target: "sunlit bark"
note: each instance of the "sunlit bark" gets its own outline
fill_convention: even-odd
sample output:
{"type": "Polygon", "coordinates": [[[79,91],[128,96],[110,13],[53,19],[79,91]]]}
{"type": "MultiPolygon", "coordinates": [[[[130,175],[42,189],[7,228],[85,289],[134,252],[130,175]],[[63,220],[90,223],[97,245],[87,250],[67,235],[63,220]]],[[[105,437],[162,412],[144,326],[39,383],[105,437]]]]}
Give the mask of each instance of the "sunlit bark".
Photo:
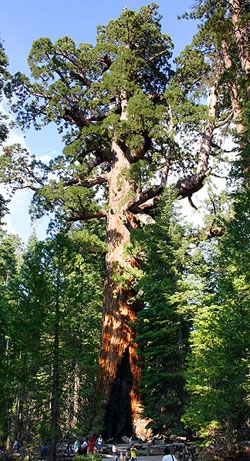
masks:
{"type": "Polygon", "coordinates": [[[102,337],[100,363],[101,371],[98,382],[98,393],[101,397],[99,411],[95,423],[104,424],[105,414],[110,401],[112,391],[119,367],[126,351],[128,351],[130,369],[132,376],[132,381],[130,395],[130,400],[134,430],[137,432],[138,415],[141,403],[138,388],[138,383],[140,379],[140,370],[138,366],[135,339],[131,324],[135,318],[137,309],[132,300],[132,283],[129,271],[133,264],[132,260],[126,256],[126,246],[130,240],[129,224],[126,218],[126,211],[131,194],[135,193],[132,182],[129,178],[130,163],[125,154],[115,141],[112,145],[113,160],[108,182],[109,190],[109,208],[106,221],[107,241],[109,250],[106,256],[106,276],[104,292],[104,306],[102,326],[102,337]]]}
{"type": "Polygon", "coordinates": [[[249,80],[250,68],[250,46],[249,33],[250,21],[245,21],[244,17],[247,12],[247,2],[243,0],[227,0],[231,8],[231,19],[233,26],[233,30],[236,43],[240,60],[242,70],[244,74],[247,81],[247,90],[248,98],[250,98],[250,84],[249,80]]]}
{"type": "Polygon", "coordinates": [[[197,165],[196,172],[195,174],[189,177],[181,179],[177,181],[177,186],[179,193],[182,197],[187,197],[191,199],[192,194],[198,191],[203,187],[204,180],[209,174],[209,158],[211,153],[213,133],[214,133],[216,116],[216,108],[218,100],[217,82],[216,81],[211,89],[209,109],[208,113],[208,117],[201,140],[200,148],[197,165]]]}
{"type": "MultiPolygon", "coordinates": [[[[237,86],[236,81],[231,79],[229,88],[230,90],[230,95],[233,113],[235,125],[236,127],[237,133],[240,134],[243,132],[244,127],[242,123],[242,109],[240,103],[240,97],[237,86]]],[[[232,60],[228,49],[228,45],[226,41],[227,40],[222,40],[223,59],[226,70],[231,70],[232,68],[232,60]]]]}

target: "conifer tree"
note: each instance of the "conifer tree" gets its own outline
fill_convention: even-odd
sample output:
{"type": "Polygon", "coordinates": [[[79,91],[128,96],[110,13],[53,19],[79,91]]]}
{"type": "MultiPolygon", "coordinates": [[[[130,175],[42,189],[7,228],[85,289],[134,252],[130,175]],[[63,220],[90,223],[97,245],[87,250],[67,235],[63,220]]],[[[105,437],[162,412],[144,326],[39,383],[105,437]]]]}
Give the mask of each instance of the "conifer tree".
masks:
{"type": "MultiPolygon", "coordinates": [[[[58,219],[73,223],[98,219],[105,230],[106,247],[104,295],[99,376],[97,386],[98,403],[93,429],[100,430],[111,417],[109,407],[116,381],[121,380],[130,410],[129,419],[125,408],[119,414],[119,421],[113,420],[114,436],[135,432],[140,436],[146,423],[139,421],[141,398],[138,386],[141,374],[138,362],[135,334],[132,324],[144,304],[134,299],[134,278],[133,271],[137,264],[137,254],[127,254],[131,230],[154,221],[153,213],[161,198],[170,170],[182,178],[177,183],[178,195],[191,198],[193,193],[202,187],[210,171],[209,160],[214,148],[212,143],[216,119],[221,115],[218,111],[217,86],[212,83],[213,95],[210,106],[201,105],[201,92],[196,100],[189,97],[198,87],[197,79],[202,78],[202,72],[193,77],[189,87],[184,80],[180,86],[181,72],[170,85],[173,74],[170,64],[172,45],[170,38],[161,31],[160,16],[154,3],[137,11],[125,10],[118,19],[98,28],[96,45],[81,44],[77,47],[70,38],[64,37],[53,44],[49,38],[42,38],[34,42],[29,57],[32,80],[18,73],[6,89],[8,96],[16,95],[12,108],[17,114],[17,122],[27,128],[33,123],[37,129],[51,122],[56,123],[65,143],[64,152],[48,165],[44,165],[19,146],[6,150],[1,162],[2,180],[12,183],[14,188],[30,187],[34,192],[35,213],[38,217],[45,212],[53,211],[58,219]],[[198,149],[191,149],[191,141],[182,150],[176,141],[176,134],[183,135],[188,129],[201,140],[198,149]]],[[[203,58],[203,70],[206,64],[203,58]]]]}
{"type": "MultiPolygon", "coordinates": [[[[0,102],[2,101],[3,95],[3,88],[9,76],[8,71],[8,60],[2,43],[0,41],[0,102]]],[[[0,111],[0,148],[3,143],[7,139],[8,135],[7,116],[0,111]]],[[[2,194],[0,194],[0,221],[3,217],[8,211],[7,205],[8,201],[4,198],[2,194]]]]}
{"type": "Polygon", "coordinates": [[[145,227],[142,232],[134,231],[132,235],[132,244],[138,246],[137,250],[144,262],[143,269],[138,281],[138,296],[143,294],[144,308],[138,315],[136,322],[138,352],[142,368],[140,387],[143,399],[143,413],[149,421],[149,426],[157,433],[173,433],[184,432],[181,423],[181,417],[185,400],[184,375],[190,324],[188,317],[181,307],[181,300],[183,296],[181,280],[187,277],[187,270],[189,257],[187,251],[189,239],[187,233],[178,222],[178,218],[173,209],[173,198],[167,192],[164,196],[164,200],[155,215],[155,223],[145,227]]]}
{"type": "MultiPolygon", "coordinates": [[[[203,272],[203,289],[199,289],[196,296],[197,308],[194,318],[194,328],[190,338],[191,351],[188,362],[187,377],[187,390],[190,395],[190,400],[183,418],[186,424],[206,435],[214,436],[214,431],[218,430],[229,431],[230,440],[234,431],[246,427],[248,380],[247,376],[248,348],[248,316],[246,312],[245,293],[248,282],[242,271],[242,258],[246,248],[244,234],[248,235],[248,226],[244,218],[244,212],[239,212],[244,202],[248,204],[248,179],[249,163],[247,154],[249,147],[249,125],[247,121],[249,73],[247,62],[249,62],[249,34],[245,33],[249,23],[248,2],[227,1],[223,2],[197,1],[195,11],[190,15],[201,20],[200,30],[192,42],[197,50],[202,50],[207,59],[208,69],[207,76],[212,74],[212,62],[217,67],[218,81],[217,91],[219,95],[217,110],[224,112],[224,120],[227,124],[231,115],[234,123],[229,126],[236,142],[236,160],[233,166],[234,179],[227,183],[236,190],[236,196],[230,195],[226,198],[231,204],[231,218],[224,222],[223,228],[227,230],[225,237],[212,249],[212,256],[208,257],[208,245],[204,248],[207,265],[203,272]],[[238,334],[243,325],[243,335],[238,334]]],[[[224,131],[219,131],[219,136],[222,137],[224,131]]]]}
{"type": "Polygon", "coordinates": [[[244,195],[244,201],[240,202],[240,196],[237,192],[238,201],[235,216],[227,226],[227,233],[217,245],[217,256],[214,248],[211,258],[207,258],[207,269],[204,273],[203,280],[203,288],[199,295],[199,301],[194,318],[190,341],[191,350],[187,364],[187,389],[189,398],[183,420],[190,427],[199,432],[200,435],[220,438],[219,434],[227,438],[229,445],[236,433],[239,438],[248,429],[249,401],[249,260],[248,254],[249,240],[249,223],[245,213],[249,203],[244,195]]]}
{"type": "MultiPolygon", "coordinates": [[[[36,387],[40,389],[41,404],[46,416],[41,423],[44,427],[37,425],[38,433],[42,430],[44,435],[53,434],[52,445],[55,451],[55,443],[63,428],[65,432],[70,429],[77,431],[79,427],[87,432],[90,428],[89,423],[90,415],[93,410],[93,400],[91,396],[94,389],[97,370],[97,354],[100,336],[101,304],[101,292],[98,288],[98,281],[102,280],[97,248],[95,248],[95,256],[89,257],[84,252],[82,243],[61,234],[42,244],[38,244],[32,251],[32,260],[28,255],[25,264],[25,272],[30,274],[30,292],[27,299],[27,293],[23,292],[23,303],[34,309],[36,305],[32,301],[33,295],[37,301],[36,311],[32,315],[34,322],[40,322],[37,347],[34,347],[40,364],[39,372],[31,376],[37,383],[36,387]],[[40,384],[40,378],[42,374],[44,378],[40,384]]],[[[54,450],[54,460],[56,455],[54,450]]]]}
{"type": "MultiPolygon", "coordinates": [[[[0,408],[5,434],[6,428],[11,439],[18,438],[24,445],[31,441],[32,445],[38,445],[46,439],[50,444],[50,458],[56,460],[56,444],[62,432],[73,431],[89,432],[94,403],[93,395],[98,367],[98,349],[100,337],[101,307],[101,294],[100,285],[102,281],[103,249],[95,244],[93,255],[84,248],[84,238],[75,231],[72,236],[58,235],[41,243],[33,236],[30,240],[27,250],[24,254],[18,270],[11,276],[2,297],[1,312],[1,332],[2,362],[1,371],[3,375],[0,408]]],[[[9,272],[11,267],[9,253],[8,260],[9,272]]],[[[8,239],[4,240],[6,250],[8,239]]],[[[88,240],[89,250],[92,246],[88,240]]]]}
{"type": "Polygon", "coordinates": [[[17,236],[8,235],[5,231],[1,230],[0,233],[0,288],[1,292],[0,301],[0,345],[1,351],[0,355],[1,359],[0,369],[1,391],[0,401],[1,431],[1,443],[9,446],[11,436],[20,437],[20,427],[14,417],[12,417],[12,411],[16,406],[17,402],[16,397],[17,382],[16,369],[17,358],[14,350],[14,346],[18,333],[18,320],[16,314],[16,304],[18,300],[16,281],[20,260],[22,248],[20,240],[17,236]]]}

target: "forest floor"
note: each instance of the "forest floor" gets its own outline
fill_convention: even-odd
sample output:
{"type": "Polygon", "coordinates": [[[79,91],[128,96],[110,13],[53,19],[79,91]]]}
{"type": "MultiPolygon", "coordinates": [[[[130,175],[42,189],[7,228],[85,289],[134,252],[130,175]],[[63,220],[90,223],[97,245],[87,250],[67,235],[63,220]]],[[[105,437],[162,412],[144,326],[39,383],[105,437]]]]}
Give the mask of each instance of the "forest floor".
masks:
{"type": "MultiPolygon", "coordinates": [[[[137,457],[138,461],[161,461],[163,457],[163,455],[152,455],[146,456],[142,455],[138,455],[137,457]]],[[[102,460],[103,461],[107,461],[107,457],[103,457],[102,460]]]]}
{"type": "Polygon", "coordinates": [[[163,455],[152,455],[148,456],[138,456],[139,461],[161,461],[163,457],[163,455]]]}

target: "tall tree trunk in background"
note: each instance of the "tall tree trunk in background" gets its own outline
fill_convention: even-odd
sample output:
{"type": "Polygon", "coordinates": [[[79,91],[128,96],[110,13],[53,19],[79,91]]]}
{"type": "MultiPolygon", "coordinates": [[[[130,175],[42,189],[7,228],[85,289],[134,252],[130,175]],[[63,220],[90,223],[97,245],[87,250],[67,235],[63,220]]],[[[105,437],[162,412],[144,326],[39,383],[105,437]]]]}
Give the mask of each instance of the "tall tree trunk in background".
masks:
{"type": "Polygon", "coordinates": [[[52,391],[51,414],[51,434],[50,457],[50,461],[56,461],[56,446],[57,440],[58,418],[58,395],[59,373],[58,353],[59,351],[59,337],[58,332],[56,330],[54,340],[54,353],[52,378],[53,382],[52,387],[52,391]]]}
{"type": "Polygon", "coordinates": [[[72,421],[70,421],[70,424],[72,428],[76,427],[78,420],[79,408],[79,404],[80,382],[80,372],[79,367],[77,363],[74,364],[73,381],[73,387],[72,406],[72,421]]]}
{"type": "Polygon", "coordinates": [[[250,84],[249,80],[250,68],[250,50],[249,27],[249,19],[245,16],[247,16],[247,10],[249,2],[247,2],[240,0],[227,0],[231,8],[231,20],[232,22],[234,35],[238,51],[242,71],[244,74],[247,81],[247,93],[249,99],[250,97],[250,84]]]}
{"type": "MultiPolygon", "coordinates": [[[[242,108],[240,102],[240,97],[237,85],[234,79],[232,79],[231,78],[229,87],[231,103],[232,105],[233,114],[236,130],[239,135],[243,132],[244,127],[242,123],[242,108]]],[[[225,69],[229,71],[232,70],[232,61],[226,40],[224,40],[226,39],[222,40],[223,60],[224,61],[225,69]]]]}
{"type": "MultiPolygon", "coordinates": [[[[242,96],[240,96],[238,88],[236,81],[232,78],[229,85],[230,96],[233,114],[236,131],[238,136],[239,144],[241,148],[241,153],[244,164],[243,166],[244,176],[245,182],[248,187],[250,186],[249,173],[249,163],[248,154],[246,154],[246,159],[243,153],[247,143],[247,139],[244,135],[245,127],[243,116],[243,105],[242,96]]],[[[227,41],[224,39],[222,41],[223,59],[226,70],[231,71],[233,67],[232,59],[230,54],[227,41]]]]}
{"type": "Polygon", "coordinates": [[[205,178],[209,175],[209,158],[211,153],[213,136],[214,135],[216,115],[217,111],[218,95],[218,88],[217,75],[215,81],[211,89],[210,96],[208,115],[208,119],[204,128],[204,131],[202,135],[196,170],[195,174],[186,178],[182,178],[177,181],[177,187],[179,194],[183,197],[188,197],[189,201],[190,201],[192,206],[194,206],[192,199],[192,195],[196,192],[200,190],[203,186],[205,178]]]}
{"type": "Polygon", "coordinates": [[[49,455],[50,461],[56,461],[56,449],[58,430],[59,401],[59,337],[59,320],[60,308],[59,304],[60,282],[60,265],[58,262],[56,288],[55,313],[54,338],[53,351],[52,376],[52,388],[51,411],[51,436],[50,451],[49,455]]]}

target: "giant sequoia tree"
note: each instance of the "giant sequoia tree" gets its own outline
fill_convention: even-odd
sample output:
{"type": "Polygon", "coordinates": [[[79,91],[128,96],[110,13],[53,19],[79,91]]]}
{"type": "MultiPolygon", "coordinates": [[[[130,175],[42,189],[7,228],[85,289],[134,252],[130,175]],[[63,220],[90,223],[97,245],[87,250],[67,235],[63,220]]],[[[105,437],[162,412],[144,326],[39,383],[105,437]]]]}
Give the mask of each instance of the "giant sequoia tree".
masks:
{"type": "MultiPolygon", "coordinates": [[[[141,301],[133,295],[133,271],[140,262],[136,254],[132,255],[127,251],[131,230],[153,221],[154,210],[161,197],[171,167],[178,164],[191,174],[189,178],[178,182],[179,195],[191,197],[192,193],[201,188],[209,170],[208,161],[212,147],[212,138],[215,125],[217,94],[214,88],[210,108],[197,112],[197,103],[189,99],[181,112],[179,105],[185,103],[185,95],[189,93],[195,83],[181,84],[179,79],[172,85],[168,85],[173,74],[169,63],[172,45],[169,37],[161,32],[160,17],[154,3],[136,12],[126,9],[116,21],[111,21],[107,26],[99,27],[96,45],[81,44],[77,47],[70,38],[65,37],[52,44],[49,38],[42,38],[34,43],[29,56],[32,80],[18,73],[9,87],[9,94],[15,95],[14,109],[17,114],[17,121],[24,127],[29,127],[32,122],[38,128],[51,122],[55,122],[64,136],[65,147],[62,154],[47,165],[43,165],[18,146],[6,150],[6,155],[1,159],[6,182],[11,180],[16,188],[29,187],[33,189],[37,215],[53,210],[58,219],[65,219],[73,224],[78,221],[85,226],[91,220],[99,220],[106,229],[106,247],[104,295],[100,360],[100,370],[97,388],[98,402],[94,427],[100,429],[107,421],[114,426],[114,435],[136,432],[141,435],[146,424],[139,418],[141,403],[138,385],[140,377],[134,331],[131,325],[142,306],[141,301]],[[186,114],[188,126],[195,121],[196,135],[202,125],[204,132],[200,148],[186,151],[184,158],[174,140],[175,130],[181,119],[184,123],[186,114]],[[110,404],[114,390],[120,410],[118,420],[111,421],[110,404]],[[198,157],[198,168],[194,163],[198,157]]],[[[197,82],[197,71],[192,81],[197,82]]]]}

